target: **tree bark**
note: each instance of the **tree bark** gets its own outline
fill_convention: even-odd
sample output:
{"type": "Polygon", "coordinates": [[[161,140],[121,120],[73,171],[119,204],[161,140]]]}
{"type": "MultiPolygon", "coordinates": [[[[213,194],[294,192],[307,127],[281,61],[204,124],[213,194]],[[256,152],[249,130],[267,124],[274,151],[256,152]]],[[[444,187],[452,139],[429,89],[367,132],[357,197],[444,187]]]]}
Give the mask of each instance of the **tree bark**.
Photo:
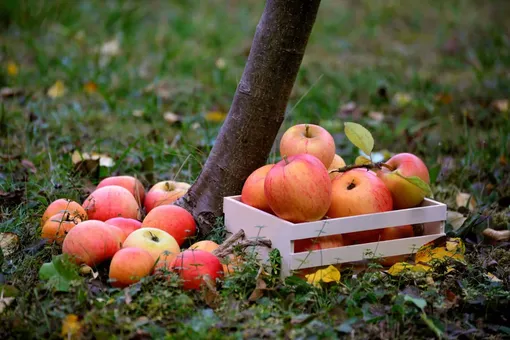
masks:
{"type": "Polygon", "coordinates": [[[199,234],[205,236],[212,230],[217,218],[223,214],[223,197],[240,194],[244,181],[256,169],[265,164],[284,118],[285,109],[300,66],[321,0],[268,0],[256,30],[249,56],[241,79],[236,91],[230,110],[201,173],[186,195],[179,199],[176,204],[190,211],[196,220],[199,228],[199,234]]]}

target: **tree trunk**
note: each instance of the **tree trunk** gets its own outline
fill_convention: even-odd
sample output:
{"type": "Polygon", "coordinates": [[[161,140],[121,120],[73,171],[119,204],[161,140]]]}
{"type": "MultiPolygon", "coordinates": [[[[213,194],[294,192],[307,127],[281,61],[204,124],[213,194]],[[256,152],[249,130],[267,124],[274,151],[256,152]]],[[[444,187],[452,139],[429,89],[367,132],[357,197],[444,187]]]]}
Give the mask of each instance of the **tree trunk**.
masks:
{"type": "Polygon", "coordinates": [[[244,181],[256,169],[266,163],[273,144],[284,118],[286,106],[301,63],[321,0],[268,0],[261,18],[257,27],[247,63],[233,100],[230,110],[201,173],[186,195],[175,203],[190,211],[198,223],[200,235],[206,236],[214,226],[217,217],[223,215],[223,197],[240,194],[244,181]]]}

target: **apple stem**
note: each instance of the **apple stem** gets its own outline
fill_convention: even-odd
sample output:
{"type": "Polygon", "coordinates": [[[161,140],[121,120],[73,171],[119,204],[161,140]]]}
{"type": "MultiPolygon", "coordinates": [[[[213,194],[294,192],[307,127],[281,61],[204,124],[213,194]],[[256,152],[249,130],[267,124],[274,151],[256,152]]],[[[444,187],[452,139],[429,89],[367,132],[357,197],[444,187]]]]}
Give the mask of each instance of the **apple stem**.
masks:
{"type": "Polygon", "coordinates": [[[152,234],[153,233],[149,231],[149,233],[151,236],[152,241],[157,242],[159,241],[159,239],[156,235],[152,234]]]}
{"type": "Polygon", "coordinates": [[[347,190],[353,190],[351,189],[355,188],[354,180],[352,181],[350,181],[352,182],[348,185],[347,190]]]}
{"type": "Polygon", "coordinates": [[[309,134],[309,126],[307,123],[305,126],[305,136],[306,138],[310,138],[311,136],[309,134]]]}
{"type": "Polygon", "coordinates": [[[287,166],[289,163],[287,156],[288,155],[283,155],[282,157],[286,164],[287,166]]]}
{"type": "Polygon", "coordinates": [[[335,169],[330,170],[329,173],[333,173],[338,172],[342,173],[345,172],[355,169],[361,168],[369,170],[377,169],[379,170],[383,167],[384,167],[392,171],[396,169],[388,165],[383,162],[377,162],[375,163],[363,164],[355,165],[357,164],[352,165],[348,165],[341,168],[335,169]]]}

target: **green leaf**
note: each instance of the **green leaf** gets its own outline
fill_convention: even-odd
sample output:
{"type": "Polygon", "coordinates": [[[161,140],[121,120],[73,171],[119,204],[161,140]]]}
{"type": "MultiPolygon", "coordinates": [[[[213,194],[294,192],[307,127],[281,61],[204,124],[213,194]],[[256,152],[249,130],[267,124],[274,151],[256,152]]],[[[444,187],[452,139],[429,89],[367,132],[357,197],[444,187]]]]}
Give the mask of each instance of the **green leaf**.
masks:
{"type": "Polygon", "coordinates": [[[348,139],[357,147],[363,151],[366,155],[370,155],[373,149],[374,145],[374,140],[370,132],[366,128],[359,124],[350,122],[346,122],[344,125],[344,131],[348,139]]]}
{"type": "Polygon", "coordinates": [[[429,184],[428,184],[420,178],[416,176],[404,176],[398,171],[395,172],[395,173],[409,182],[421,189],[425,195],[426,196],[431,196],[432,194],[431,188],[430,188],[429,184]]]}
{"type": "Polygon", "coordinates": [[[77,266],[73,263],[69,261],[67,257],[63,255],[59,255],[52,258],[52,262],[44,263],[39,270],[39,278],[42,280],[48,281],[48,285],[55,288],[57,291],[68,292],[72,281],[80,280],[80,277],[78,273],[77,266]]]}
{"type": "Polygon", "coordinates": [[[422,314],[420,316],[421,318],[425,323],[435,334],[438,338],[442,338],[444,332],[445,331],[440,328],[441,326],[438,321],[434,320],[426,315],[423,311],[422,314]]]}
{"type": "Polygon", "coordinates": [[[364,165],[371,164],[372,162],[371,160],[364,156],[358,156],[355,161],[355,165],[364,165]]]}
{"type": "Polygon", "coordinates": [[[411,302],[417,307],[421,310],[423,310],[425,307],[427,303],[426,300],[425,300],[421,298],[411,296],[406,294],[405,296],[404,294],[404,301],[409,302],[411,302]]]}

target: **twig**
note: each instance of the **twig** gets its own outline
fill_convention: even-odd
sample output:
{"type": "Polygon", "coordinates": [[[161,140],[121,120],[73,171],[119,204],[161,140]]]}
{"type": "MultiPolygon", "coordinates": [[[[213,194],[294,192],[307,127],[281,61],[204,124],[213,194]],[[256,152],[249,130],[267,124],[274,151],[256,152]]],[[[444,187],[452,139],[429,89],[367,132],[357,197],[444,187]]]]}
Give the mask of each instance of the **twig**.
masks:
{"type": "Polygon", "coordinates": [[[213,251],[213,254],[220,258],[223,258],[233,253],[233,247],[238,247],[244,249],[253,246],[263,246],[271,248],[272,244],[270,240],[266,239],[246,240],[241,240],[245,235],[244,230],[241,229],[240,231],[233,235],[229,238],[221,245],[217,249],[213,251]]]}
{"type": "Polygon", "coordinates": [[[218,253],[222,253],[223,251],[231,246],[237,241],[240,239],[244,238],[245,235],[244,230],[240,229],[236,234],[234,234],[227,239],[216,249],[212,252],[214,255],[218,255],[218,253]]]}
{"type": "Polygon", "coordinates": [[[341,173],[349,171],[354,169],[363,168],[369,170],[376,169],[380,170],[384,167],[390,170],[391,171],[395,170],[393,167],[383,162],[377,162],[375,163],[363,164],[355,165],[357,164],[352,165],[348,165],[341,168],[330,170],[329,173],[339,172],[341,173]]]}

